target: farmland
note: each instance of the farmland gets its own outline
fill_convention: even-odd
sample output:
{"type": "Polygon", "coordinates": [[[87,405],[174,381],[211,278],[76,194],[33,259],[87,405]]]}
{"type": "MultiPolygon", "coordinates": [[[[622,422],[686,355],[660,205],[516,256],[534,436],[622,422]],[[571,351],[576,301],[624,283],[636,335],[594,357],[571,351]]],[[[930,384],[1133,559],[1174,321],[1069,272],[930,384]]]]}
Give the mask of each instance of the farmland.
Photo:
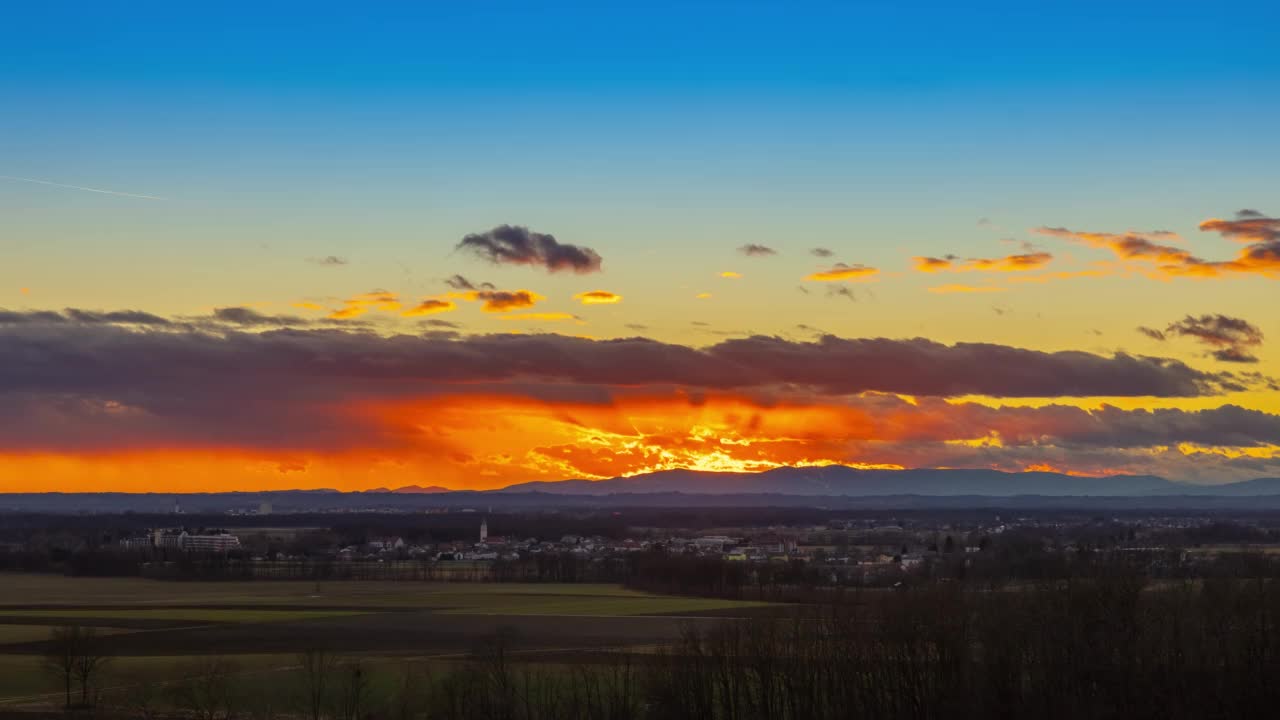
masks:
{"type": "Polygon", "coordinates": [[[94,627],[113,655],[102,681],[106,687],[145,680],[162,683],[201,673],[214,659],[247,674],[290,669],[298,652],[317,646],[375,664],[412,658],[442,662],[468,654],[480,639],[506,631],[517,650],[546,652],[644,646],[672,641],[685,623],[713,624],[719,617],[768,611],[762,603],[654,595],[609,585],[255,582],[178,583],[128,578],[74,578],[46,575],[0,574],[0,702],[12,707],[46,702],[58,688],[58,680],[40,667],[51,629],[62,624],[94,627]]]}

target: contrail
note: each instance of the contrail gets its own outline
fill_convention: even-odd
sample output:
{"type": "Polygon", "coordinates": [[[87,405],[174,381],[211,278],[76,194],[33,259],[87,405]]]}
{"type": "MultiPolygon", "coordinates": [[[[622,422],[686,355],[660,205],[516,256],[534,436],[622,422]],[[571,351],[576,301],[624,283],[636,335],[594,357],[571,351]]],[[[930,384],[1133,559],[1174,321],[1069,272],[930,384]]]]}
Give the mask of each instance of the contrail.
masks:
{"type": "Polygon", "coordinates": [[[0,179],[25,182],[55,187],[64,188],[117,196],[151,200],[166,200],[167,198],[157,196],[124,192],[66,184],[39,179],[4,175],[0,175],[0,179]]]}

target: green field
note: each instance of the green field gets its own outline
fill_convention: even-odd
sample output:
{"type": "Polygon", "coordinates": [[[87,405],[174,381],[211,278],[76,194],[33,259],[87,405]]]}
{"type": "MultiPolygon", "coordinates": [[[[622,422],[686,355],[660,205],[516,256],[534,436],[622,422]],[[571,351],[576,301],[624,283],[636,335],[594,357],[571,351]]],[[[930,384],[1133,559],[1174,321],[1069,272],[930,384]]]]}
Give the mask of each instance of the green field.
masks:
{"type": "Polygon", "coordinates": [[[178,608],[91,609],[79,608],[33,610],[25,609],[7,609],[0,605],[0,616],[11,621],[27,618],[43,621],[52,618],[80,621],[85,619],[100,620],[178,620],[196,623],[251,623],[301,620],[358,615],[360,611],[330,610],[292,610],[220,609],[178,608]]]}
{"type": "Polygon", "coordinates": [[[595,616],[668,615],[761,606],[759,602],[664,596],[629,590],[615,585],[593,584],[345,582],[322,583],[286,581],[180,583],[135,579],[15,575],[5,577],[0,588],[0,615],[9,616],[18,613],[5,607],[41,605],[39,612],[51,616],[68,617],[58,606],[76,608],[77,617],[145,617],[134,613],[151,607],[149,618],[224,621],[210,609],[228,606],[250,606],[263,613],[261,618],[237,620],[243,622],[261,622],[276,619],[303,619],[272,615],[261,606],[280,606],[295,614],[314,607],[330,613],[335,608],[438,609],[452,614],[517,615],[590,615],[595,616]],[[174,607],[198,607],[202,612],[183,614],[174,607]],[[95,615],[80,614],[85,605],[92,605],[95,615]]]}
{"type": "Polygon", "coordinates": [[[720,616],[758,611],[764,603],[655,595],[602,584],[511,584],[335,581],[322,583],[289,581],[183,583],[127,578],[74,578],[46,575],[2,574],[0,582],[0,704],[41,707],[58,701],[59,680],[42,667],[43,645],[56,625],[72,622],[99,628],[113,656],[101,679],[105,686],[130,687],[144,681],[164,684],[200,674],[215,657],[234,665],[247,685],[291,683],[297,653],[311,646],[326,647],[348,659],[357,658],[388,675],[403,668],[406,662],[449,663],[469,654],[483,639],[508,631],[518,637],[516,652],[565,653],[608,648],[644,648],[674,640],[685,622],[716,622],[720,616]]]}

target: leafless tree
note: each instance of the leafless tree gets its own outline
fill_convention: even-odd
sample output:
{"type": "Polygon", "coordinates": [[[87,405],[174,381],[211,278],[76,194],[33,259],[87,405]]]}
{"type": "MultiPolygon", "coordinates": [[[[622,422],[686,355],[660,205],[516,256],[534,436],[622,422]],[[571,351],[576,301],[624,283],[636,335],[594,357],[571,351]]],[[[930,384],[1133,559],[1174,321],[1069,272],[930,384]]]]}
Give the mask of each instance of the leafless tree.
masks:
{"type": "Polygon", "coordinates": [[[78,624],[52,628],[43,664],[47,670],[61,679],[65,691],[64,706],[70,708],[72,701],[72,691],[78,659],[83,646],[82,629],[78,624]]]}
{"type": "Polygon", "coordinates": [[[334,655],[321,648],[311,648],[299,654],[297,660],[300,667],[301,685],[308,716],[312,720],[321,720],[331,690],[332,680],[338,662],[334,655]]]}
{"type": "Polygon", "coordinates": [[[175,704],[182,710],[197,720],[229,720],[237,714],[237,706],[235,688],[235,678],[238,668],[236,664],[223,658],[215,656],[209,659],[190,673],[191,677],[175,687],[175,704]]]}

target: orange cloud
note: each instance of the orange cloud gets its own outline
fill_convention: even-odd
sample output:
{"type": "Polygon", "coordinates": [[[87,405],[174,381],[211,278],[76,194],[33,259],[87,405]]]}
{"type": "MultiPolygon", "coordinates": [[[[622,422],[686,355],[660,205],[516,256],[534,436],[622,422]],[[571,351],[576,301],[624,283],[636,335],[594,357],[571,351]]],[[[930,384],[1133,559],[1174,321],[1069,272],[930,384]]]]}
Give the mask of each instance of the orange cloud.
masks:
{"type": "Polygon", "coordinates": [[[954,256],[947,256],[942,258],[932,257],[914,257],[916,270],[923,272],[966,272],[971,271],[994,272],[1023,272],[1039,269],[1048,264],[1054,256],[1047,252],[1034,252],[997,258],[973,258],[962,260],[954,256]]]}
{"type": "Polygon", "coordinates": [[[742,277],[742,274],[732,271],[724,271],[719,274],[720,277],[728,279],[738,279],[742,277]]]}
{"type": "Polygon", "coordinates": [[[710,299],[712,296],[712,294],[708,292],[702,292],[695,295],[695,299],[710,299]]]}
{"type": "Polygon", "coordinates": [[[538,321],[556,321],[579,320],[581,319],[571,313],[558,312],[549,312],[545,313],[521,313],[499,316],[503,320],[538,321]]]}
{"type": "Polygon", "coordinates": [[[577,293],[573,297],[584,305],[601,304],[615,304],[621,302],[622,296],[608,291],[600,290],[577,293]]]}
{"type": "Polygon", "coordinates": [[[818,466],[836,463],[872,468],[973,467],[1020,470],[1044,465],[1083,475],[1152,470],[1152,462],[1176,466],[1244,455],[1265,460],[1280,458],[1280,448],[1272,442],[1280,416],[1253,413],[1231,406],[1206,411],[1086,409],[1064,405],[1003,408],[925,398],[912,402],[893,396],[872,394],[846,400],[763,400],[740,394],[619,390],[595,401],[538,399],[482,391],[350,404],[335,408],[346,427],[375,434],[359,436],[365,443],[309,448],[160,447],[86,452],[0,452],[0,492],[101,490],[146,491],[161,484],[175,492],[332,487],[347,490],[414,484],[429,474],[435,483],[455,488],[492,488],[530,479],[603,478],[680,468],[714,471],[758,471],[780,466],[818,466]],[[1181,442],[1182,437],[1200,437],[1199,443],[1181,442]],[[1236,438],[1234,448],[1216,441],[1236,438]]]}
{"type": "Polygon", "coordinates": [[[961,284],[949,284],[946,285],[929,288],[929,292],[939,294],[962,293],[988,293],[1005,292],[1007,288],[996,286],[973,286],[961,284]]]}
{"type": "Polygon", "coordinates": [[[879,273],[879,269],[858,264],[851,265],[843,263],[837,263],[832,268],[807,275],[806,280],[825,282],[866,280],[871,278],[879,273]]]}
{"type": "Polygon", "coordinates": [[[480,290],[470,292],[465,294],[468,299],[483,302],[482,310],[486,312],[498,313],[518,309],[531,307],[546,298],[529,290],[502,291],[496,290],[480,290]]]}
{"type": "Polygon", "coordinates": [[[1183,248],[1166,243],[1181,240],[1178,235],[1169,231],[1113,233],[1081,232],[1059,227],[1043,227],[1032,229],[1039,234],[1067,239],[1110,250],[1121,260],[1147,268],[1152,276],[1164,279],[1176,277],[1218,278],[1233,274],[1257,274],[1269,277],[1280,277],[1280,218],[1270,218],[1252,210],[1241,210],[1235,220],[1212,218],[1199,224],[1200,231],[1217,232],[1225,238],[1246,244],[1234,260],[1210,261],[1197,256],[1183,248]]]}
{"type": "Polygon", "coordinates": [[[450,301],[437,299],[425,299],[416,306],[403,311],[402,316],[407,317],[416,317],[439,313],[452,311],[456,309],[456,304],[450,301]]]}
{"type": "Polygon", "coordinates": [[[353,297],[344,301],[344,307],[331,312],[328,317],[332,319],[351,319],[362,315],[371,310],[377,310],[385,312],[399,312],[402,306],[397,294],[383,290],[376,290],[353,297]]]}
{"type": "Polygon", "coordinates": [[[314,311],[323,311],[326,309],[320,304],[308,301],[299,301],[290,304],[296,308],[314,311]]]}

